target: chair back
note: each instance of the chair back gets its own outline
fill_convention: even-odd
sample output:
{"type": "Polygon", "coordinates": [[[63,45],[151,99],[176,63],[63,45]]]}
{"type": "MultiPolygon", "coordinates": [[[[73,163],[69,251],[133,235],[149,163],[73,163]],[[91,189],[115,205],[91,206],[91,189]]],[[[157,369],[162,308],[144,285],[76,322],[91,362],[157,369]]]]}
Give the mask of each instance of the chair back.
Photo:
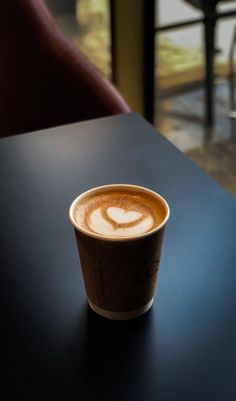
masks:
{"type": "Polygon", "coordinates": [[[102,76],[90,62],[77,50],[66,36],[62,33],[43,0],[2,0],[0,8],[0,136],[6,136],[84,120],[116,114],[129,112],[130,108],[112,84],[102,76]]]}

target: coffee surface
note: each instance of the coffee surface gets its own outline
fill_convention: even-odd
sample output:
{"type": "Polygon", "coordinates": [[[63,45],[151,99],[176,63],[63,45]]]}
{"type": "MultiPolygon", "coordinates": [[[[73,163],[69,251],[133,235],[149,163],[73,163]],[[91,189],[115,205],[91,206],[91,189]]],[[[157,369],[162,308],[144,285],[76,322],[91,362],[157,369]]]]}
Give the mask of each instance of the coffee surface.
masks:
{"type": "Polygon", "coordinates": [[[79,201],[75,207],[74,212],[74,218],[79,226],[89,232],[109,237],[134,237],[151,231],[162,223],[166,215],[165,206],[155,196],[140,190],[136,191],[127,189],[123,190],[122,189],[116,190],[113,189],[108,191],[102,191],[98,193],[90,194],[79,201]]]}

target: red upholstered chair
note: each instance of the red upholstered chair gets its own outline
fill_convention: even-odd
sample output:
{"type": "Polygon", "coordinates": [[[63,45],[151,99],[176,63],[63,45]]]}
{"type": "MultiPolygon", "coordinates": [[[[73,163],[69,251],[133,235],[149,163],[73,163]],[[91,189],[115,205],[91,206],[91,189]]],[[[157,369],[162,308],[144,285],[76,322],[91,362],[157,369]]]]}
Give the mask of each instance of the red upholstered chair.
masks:
{"type": "Polygon", "coordinates": [[[103,78],[91,64],[70,42],[58,27],[43,0],[2,0],[0,7],[0,137],[36,130],[58,125],[116,114],[129,112],[130,108],[118,92],[108,81],[103,78]]]}

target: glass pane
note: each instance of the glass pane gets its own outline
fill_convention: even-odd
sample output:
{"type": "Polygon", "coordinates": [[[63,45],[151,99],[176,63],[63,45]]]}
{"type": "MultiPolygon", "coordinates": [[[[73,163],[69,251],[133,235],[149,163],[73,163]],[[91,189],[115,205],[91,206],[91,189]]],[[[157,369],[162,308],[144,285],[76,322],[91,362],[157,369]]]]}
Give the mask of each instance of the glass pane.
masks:
{"type": "MultiPolygon", "coordinates": [[[[229,60],[229,57],[230,47],[232,43],[233,33],[234,27],[236,27],[236,16],[233,20],[233,18],[225,20],[218,20],[217,24],[216,37],[216,45],[220,52],[217,58],[217,64],[227,64],[229,60]]],[[[227,74],[227,65],[225,65],[225,71],[227,74]]],[[[219,71],[223,68],[218,67],[219,71]]]]}
{"type": "Polygon", "coordinates": [[[191,6],[187,4],[188,3],[183,0],[157,0],[156,3],[156,7],[157,13],[156,18],[156,22],[163,25],[163,24],[167,24],[174,23],[177,21],[184,21],[190,19],[197,18],[201,15],[200,12],[191,6]]]}
{"type": "Polygon", "coordinates": [[[75,40],[75,42],[78,47],[90,60],[93,64],[97,66],[107,77],[111,76],[110,31],[109,8],[109,4],[108,0],[77,0],[77,17],[80,29],[80,35],[75,40]]]}
{"type": "MultiPolygon", "coordinates": [[[[158,78],[158,86],[165,89],[186,84],[203,79],[204,60],[203,59],[202,32],[202,23],[198,24],[176,29],[170,29],[157,33],[156,48],[156,61],[157,69],[156,74],[158,78]]],[[[163,26],[196,19],[202,17],[200,12],[183,0],[158,0],[156,3],[156,26],[163,26]]]]}
{"type": "Polygon", "coordinates": [[[202,26],[195,26],[193,27],[189,27],[179,30],[173,30],[165,32],[161,32],[157,34],[156,47],[156,75],[158,79],[158,88],[167,89],[195,82],[203,79],[204,73],[204,66],[202,42],[202,26]]]}

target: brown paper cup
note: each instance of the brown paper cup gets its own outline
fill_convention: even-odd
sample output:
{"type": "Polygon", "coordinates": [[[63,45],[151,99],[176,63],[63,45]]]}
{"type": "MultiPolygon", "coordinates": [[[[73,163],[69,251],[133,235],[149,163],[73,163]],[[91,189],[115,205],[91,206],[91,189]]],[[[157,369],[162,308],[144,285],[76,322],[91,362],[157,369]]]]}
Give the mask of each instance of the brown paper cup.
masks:
{"type": "Polygon", "coordinates": [[[134,318],[148,311],[152,305],[155,293],[160,262],[164,232],[166,223],[169,217],[169,208],[167,202],[158,194],[145,188],[131,185],[122,185],[116,184],[106,186],[98,187],[86,192],[75,199],[70,208],[70,219],[74,227],[81,263],[83,273],[84,281],[90,307],[98,314],[110,319],[119,320],[124,320],[134,318]],[[84,230],[77,223],[74,218],[74,210],[79,201],[89,195],[96,192],[113,189],[132,189],[136,191],[147,192],[155,197],[156,202],[163,204],[166,212],[164,218],[160,225],[147,233],[132,237],[118,238],[107,237],[84,230]]]}

